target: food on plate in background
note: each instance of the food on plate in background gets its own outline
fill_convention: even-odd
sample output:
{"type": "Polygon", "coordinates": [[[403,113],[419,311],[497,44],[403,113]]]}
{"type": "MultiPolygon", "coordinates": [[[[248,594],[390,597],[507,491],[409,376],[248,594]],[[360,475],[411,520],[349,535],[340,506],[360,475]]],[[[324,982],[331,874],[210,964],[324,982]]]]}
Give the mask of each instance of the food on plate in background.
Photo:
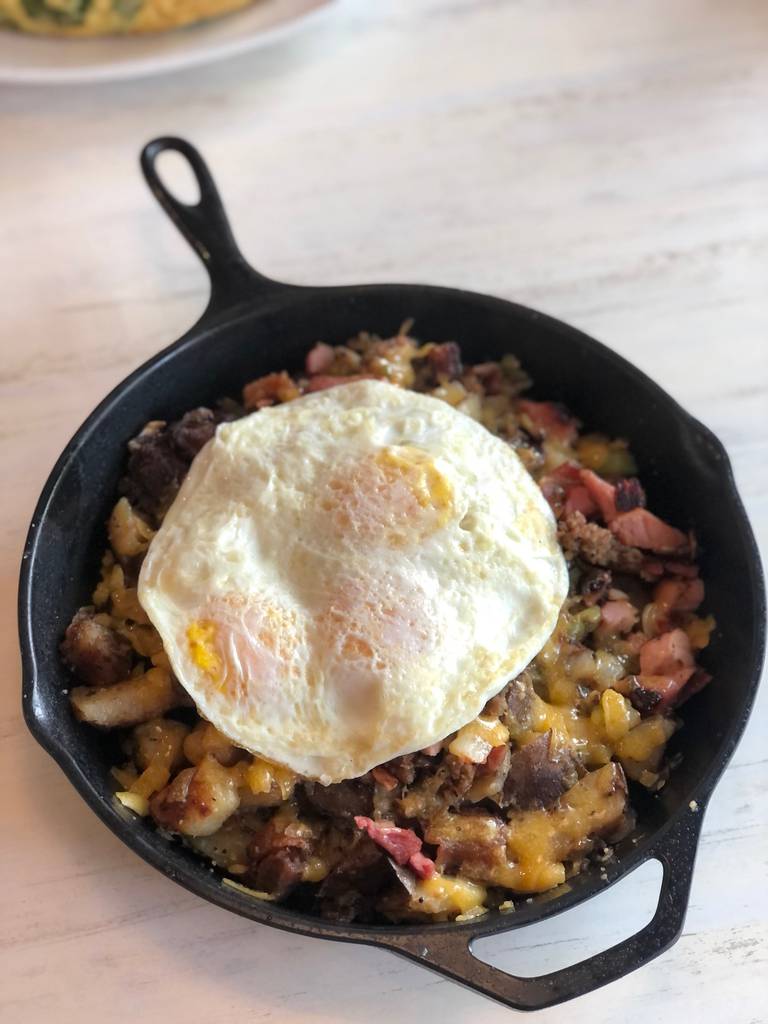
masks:
{"type": "Polygon", "coordinates": [[[249,6],[255,0],[0,0],[0,26],[14,28],[24,32],[48,35],[87,36],[164,31],[215,17],[249,6]]]}

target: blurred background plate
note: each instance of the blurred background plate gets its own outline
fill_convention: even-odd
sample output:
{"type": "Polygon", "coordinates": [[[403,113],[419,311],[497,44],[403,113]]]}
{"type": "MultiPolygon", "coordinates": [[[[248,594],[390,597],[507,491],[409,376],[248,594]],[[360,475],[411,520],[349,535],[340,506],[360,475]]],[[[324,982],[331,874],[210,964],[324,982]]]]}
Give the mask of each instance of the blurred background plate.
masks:
{"type": "Polygon", "coordinates": [[[0,82],[42,84],[82,83],[133,78],[169,72],[225,58],[269,44],[313,22],[329,11],[336,0],[256,0],[253,6],[238,12],[192,26],[156,34],[101,37],[78,39],[33,36],[0,29],[0,82]]]}

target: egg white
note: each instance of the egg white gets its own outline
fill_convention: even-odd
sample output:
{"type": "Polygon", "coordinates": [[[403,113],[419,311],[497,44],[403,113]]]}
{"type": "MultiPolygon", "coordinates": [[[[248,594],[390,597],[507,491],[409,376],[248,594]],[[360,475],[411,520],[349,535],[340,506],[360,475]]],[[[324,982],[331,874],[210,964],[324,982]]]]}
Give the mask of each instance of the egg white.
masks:
{"type": "Polygon", "coordinates": [[[223,424],[197,457],[150,547],[139,578],[139,600],[161,636],[175,674],[203,715],[238,746],[325,783],[358,776],[397,755],[433,744],[475,717],[488,699],[536,655],[552,631],[567,590],[567,572],[550,508],[513,450],[478,423],[439,400],[377,381],[359,381],[321,392],[223,424]]]}

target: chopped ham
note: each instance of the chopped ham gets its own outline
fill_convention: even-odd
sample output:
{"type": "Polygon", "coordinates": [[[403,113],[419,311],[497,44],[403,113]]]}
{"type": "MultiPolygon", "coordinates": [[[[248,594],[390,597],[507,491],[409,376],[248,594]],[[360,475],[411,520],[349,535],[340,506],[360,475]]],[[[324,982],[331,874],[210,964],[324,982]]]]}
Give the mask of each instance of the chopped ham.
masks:
{"type": "Polygon", "coordinates": [[[492,747],[485,761],[485,767],[488,772],[493,772],[501,765],[504,760],[508,746],[504,744],[498,746],[492,747]]]}
{"type": "Polygon", "coordinates": [[[575,486],[568,492],[564,507],[564,514],[567,515],[575,511],[579,511],[586,518],[597,513],[597,507],[590,494],[589,490],[583,486],[575,486]]]}
{"type": "Polygon", "coordinates": [[[396,826],[390,822],[382,821],[377,822],[368,817],[362,816],[355,816],[354,820],[357,827],[367,832],[370,838],[387,852],[398,864],[405,865],[412,856],[420,851],[422,844],[421,840],[412,829],[404,829],[396,826]]]}
{"type": "Polygon", "coordinates": [[[699,569],[696,565],[684,562],[672,561],[666,561],[664,564],[665,571],[674,575],[692,579],[698,576],[699,569]]]}
{"type": "Polygon", "coordinates": [[[686,612],[695,611],[704,599],[704,584],[700,578],[680,580],[665,579],[656,586],[654,592],[654,602],[668,612],[673,611],[686,612]]]}
{"type": "Polygon", "coordinates": [[[362,380],[371,379],[376,379],[370,374],[360,374],[341,376],[324,375],[320,374],[310,378],[306,390],[309,392],[315,392],[331,388],[340,385],[362,380]]]}
{"type": "Polygon", "coordinates": [[[601,621],[611,633],[626,633],[631,631],[637,620],[637,612],[633,605],[627,600],[609,600],[601,607],[601,621]]]}
{"type": "Polygon", "coordinates": [[[412,829],[404,829],[384,821],[376,821],[364,816],[355,816],[354,820],[357,827],[366,832],[372,840],[389,854],[401,866],[409,865],[421,878],[431,877],[435,869],[435,864],[421,852],[422,841],[412,829]]]}
{"type": "Polygon", "coordinates": [[[687,543],[686,535],[643,508],[638,507],[628,512],[618,514],[610,524],[610,528],[619,541],[630,546],[661,553],[671,553],[685,547],[687,543]]]}
{"type": "Polygon", "coordinates": [[[418,852],[411,856],[408,863],[416,875],[423,879],[431,878],[435,874],[436,870],[435,862],[422,853],[418,852]]]}
{"type": "Polygon", "coordinates": [[[372,769],[371,773],[376,781],[387,791],[393,791],[399,784],[398,779],[386,769],[380,766],[372,769]]]}
{"type": "Polygon", "coordinates": [[[554,402],[539,402],[528,400],[519,400],[518,405],[518,411],[528,418],[534,430],[539,437],[549,438],[567,444],[572,443],[576,438],[578,427],[576,422],[570,418],[563,408],[554,402]]]}
{"type": "Polygon", "coordinates": [[[640,667],[642,676],[667,676],[687,681],[694,669],[694,659],[689,638],[682,629],[674,629],[646,642],[640,650],[640,667]]]}
{"type": "Polygon", "coordinates": [[[442,741],[439,741],[426,747],[421,750],[421,753],[427,756],[435,756],[439,753],[442,748],[442,741]]]}
{"type": "Polygon", "coordinates": [[[572,463],[565,462],[543,476],[539,482],[540,489],[549,503],[555,508],[562,499],[573,488],[580,484],[580,472],[579,467],[572,463]]]}
{"type": "Polygon", "coordinates": [[[581,469],[580,474],[581,481],[599,510],[604,521],[607,525],[617,517],[616,498],[616,487],[605,480],[589,469],[581,469]]]}
{"type": "Polygon", "coordinates": [[[311,376],[326,373],[334,361],[335,353],[332,347],[324,343],[318,343],[307,353],[305,364],[306,373],[311,376]]]}
{"type": "MultiPolygon", "coordinates": [[[[648,695],[654,695],[658,697],[658,701],[653,702],[651,709],[655,714],[668,709],[677,703],[688,681],[694,673],[694,668],[688,668],[679,672],[672,676],[640,674],[637,679],[641,691],[648,695]]],[[[643,698],[648,704],[648,696],[643,698]]]]}

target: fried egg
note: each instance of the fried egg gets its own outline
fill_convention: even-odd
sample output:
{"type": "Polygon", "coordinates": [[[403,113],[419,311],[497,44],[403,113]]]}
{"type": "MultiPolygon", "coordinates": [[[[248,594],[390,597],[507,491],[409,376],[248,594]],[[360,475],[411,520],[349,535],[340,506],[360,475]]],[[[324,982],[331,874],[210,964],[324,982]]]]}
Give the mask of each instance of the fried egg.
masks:
{"type": "Polygon", "coordinates": [[[241,748],[327,784],[357,776],[398,755],[427,747],[472,720],[495,693],[536,655],[551,633],[567,591],[567,572],[549,505],[513,450],[477,422],[438,399],[366,379],[309,395],[222,425],[199,454],[149,548],[139,578],[139,600],[161,636],[173,670],[203,716],[241,748]]]}

